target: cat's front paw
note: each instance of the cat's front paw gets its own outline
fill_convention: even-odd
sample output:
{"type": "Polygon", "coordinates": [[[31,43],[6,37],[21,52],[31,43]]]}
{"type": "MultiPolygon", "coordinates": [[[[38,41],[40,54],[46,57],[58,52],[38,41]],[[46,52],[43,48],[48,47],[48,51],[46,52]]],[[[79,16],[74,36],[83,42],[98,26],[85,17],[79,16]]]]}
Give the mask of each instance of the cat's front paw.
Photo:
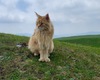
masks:
{"type": "Polygon", "coordinates": [[[44,62],[50,62],[50,59],[49,58],[45,58],[44,60],[44,58],[40,58],[39,61],[44,62]]]}
{"type": "Polygon", "coordinates": [[[50,62],[50,59],[49,58],[45,58],[45,62],[50,62]]]}
{"type": "Polygon", "coordinates": [[[40,58],[39,61],[43,61],[41,62],[45,61],[44,58],[40,58]]]}

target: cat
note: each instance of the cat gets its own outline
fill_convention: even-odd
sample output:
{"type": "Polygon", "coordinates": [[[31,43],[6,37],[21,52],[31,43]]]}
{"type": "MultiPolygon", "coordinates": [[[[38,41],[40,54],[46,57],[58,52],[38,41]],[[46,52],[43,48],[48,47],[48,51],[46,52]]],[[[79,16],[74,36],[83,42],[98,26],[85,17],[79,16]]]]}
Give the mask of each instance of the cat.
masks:
{"type": "Polygon", "coordinates": [[[44,16],[42,16],[35,12],[37,17],[36,26],[34,30],[34,34],[30,37],[28,45],[28,47],[33,54],[34,52],[34,56],[36,56],[36,55],[40,54],[40,58],[39,61],[50,62],[50,58],[49,57],[51,52],[52,54],[54,47],[53,38],[54,32],[54,28],[50,19],[49,14],[47,14],[44,16]]]}

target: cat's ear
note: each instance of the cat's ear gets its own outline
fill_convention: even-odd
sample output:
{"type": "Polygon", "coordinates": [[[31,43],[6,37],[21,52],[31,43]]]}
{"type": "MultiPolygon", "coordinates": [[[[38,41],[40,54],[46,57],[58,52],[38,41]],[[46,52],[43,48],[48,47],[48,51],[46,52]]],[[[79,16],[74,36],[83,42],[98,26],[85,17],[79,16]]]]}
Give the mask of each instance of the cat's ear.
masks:
{"type": "Polygon", "coordinates": [[[50,14],[46,14],[45,18],[46,16],[46,20],[50,21],[48,20],[50,20],[49,15],[50,14]]]}
{"type": "Polygon", "coordinates": [[[36,16],[39,17],[41,16],[39,14],[35,12],[36,16]]]}

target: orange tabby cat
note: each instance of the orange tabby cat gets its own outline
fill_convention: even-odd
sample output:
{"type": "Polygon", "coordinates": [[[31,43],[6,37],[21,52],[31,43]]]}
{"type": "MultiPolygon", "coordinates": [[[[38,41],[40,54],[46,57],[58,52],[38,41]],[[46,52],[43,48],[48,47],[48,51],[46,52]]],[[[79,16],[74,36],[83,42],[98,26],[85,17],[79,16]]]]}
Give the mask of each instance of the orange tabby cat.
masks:
{"type": "Polygon", "coordinates": [[[35,28],[33,36],[31,37],[30,38],[28,45],[28,47],[33,54],[34,52],[34,55],[36,55],[40,54],[40,58],[39,61],[43,61],[48,62],[50,61],[49,56],[52,51],[53,51],[54,47],[53,39],[54,29],[49,17],[49,15],[47,14],[44,16],[40,16],[40,15],[36,13],[36,14],[38,18],[36,22],[36,28],[35,28]]]}

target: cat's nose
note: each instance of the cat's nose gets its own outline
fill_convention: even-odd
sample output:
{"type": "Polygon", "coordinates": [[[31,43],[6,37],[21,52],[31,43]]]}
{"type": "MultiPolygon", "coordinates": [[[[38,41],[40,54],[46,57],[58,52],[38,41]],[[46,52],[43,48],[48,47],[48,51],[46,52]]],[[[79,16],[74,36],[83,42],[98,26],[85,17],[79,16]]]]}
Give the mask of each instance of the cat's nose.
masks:
{"type": "Polygon", "coordinates": [[[38,26],[42,26],[44,24],[42,23],[38,26]]]}
{"type": "Polygon", "coordinates": [[[38,26],[41,27],[42,27],[43,23],[42,23],[38,26]]]}

